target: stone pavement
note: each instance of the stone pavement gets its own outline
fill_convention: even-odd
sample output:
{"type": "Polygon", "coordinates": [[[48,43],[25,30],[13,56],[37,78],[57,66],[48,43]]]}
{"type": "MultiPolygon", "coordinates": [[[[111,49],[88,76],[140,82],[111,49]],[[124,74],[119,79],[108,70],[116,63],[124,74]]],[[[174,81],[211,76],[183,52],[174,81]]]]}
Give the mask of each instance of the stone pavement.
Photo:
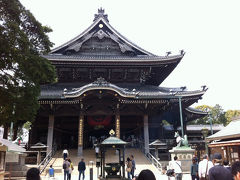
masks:
{"type": "MultiPolygon", "coordinates": [[[[49,178],[45,176],[40,178],[42,178],[42,180],[64,180],[64,179],[63,175],[57,175],[57,177],[53,178],[49,178]]],[[[165,175],[154,175],[156,176],[156,180],[168,180],[168,177],[165,175]]],[[[183,178],[182,180],[191,180],[190,174],[185,174],[184,173],[183,178]]],[[[77,175],[73,175],[71,179],[72,180],[78,180],[78,176],[77,175]]],[[[86,175],[85,180],[90,180],[90,178],[91,177],[87,176],[86,175]]],[[[96,175],[93,180],[97,180],[97,179],[96,175]]]]}

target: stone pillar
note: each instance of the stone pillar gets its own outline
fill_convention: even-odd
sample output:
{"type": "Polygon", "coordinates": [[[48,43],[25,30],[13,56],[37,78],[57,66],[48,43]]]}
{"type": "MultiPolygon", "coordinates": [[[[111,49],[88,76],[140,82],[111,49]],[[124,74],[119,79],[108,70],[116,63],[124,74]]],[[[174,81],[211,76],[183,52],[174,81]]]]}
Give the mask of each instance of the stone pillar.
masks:
{"type": "Polygon", "coordinates": [[[52,150],[53,140],[54,123],[54,115],[49,115],[49,120],[48,129],[47,144],[48,148],[47,146],[47,154],[52,150]]]}
{"type": "Polygon", "coordinates": [[[116,137],[120,138],[120,116],[118,112],[115,117],[115,125],[116,123],[115,127],[116,137]]]}
{"type": "Polygon", "coordinates": [[[79,129],[78,136],[79,134],[78,139],[78,154],[76,155],[81,156],[83,155],[83,137],[84,123],[84,117],[85,116],[81,115],[79,117],[79,129]]]}
{"type": "Polygon", "coordinates": [[[143,117],[144,121],[144,140],[145,154],[148,153],[149,153],[149,135],[148,120],[148,115],[144,115],[144,119],[143,117]]]}

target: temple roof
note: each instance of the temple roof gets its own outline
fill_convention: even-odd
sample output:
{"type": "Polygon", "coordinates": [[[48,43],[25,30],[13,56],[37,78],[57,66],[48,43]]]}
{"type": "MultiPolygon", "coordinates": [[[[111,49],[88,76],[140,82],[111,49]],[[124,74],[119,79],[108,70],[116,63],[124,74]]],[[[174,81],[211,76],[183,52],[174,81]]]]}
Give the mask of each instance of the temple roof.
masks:
{"type": "Polygon", "coordinates": [[[100,144],[103,145],[125,145],[128,143],[116,137],[112,136],[111,136],[107,138],[100,144]]]}
{"type": "MultiPolygon", "coordinates": [[[[92,83],[86,85],[77,83],[58,83],[51,85],[45,85],[41,86],[41,94],[39,98],[40,104],[80,104],[82,100],[89,96],[86,94],[94,94],[98,96],[100,91],[105,96],[110,93],[112,97],[117,98],[119,103],[124,104],[141,104],[158,105],[162,107],[163,104],[165,104],[163,109],[173,107],[179,103],[179,98],[181,98],[182,105],[184,109],[196,102],[200,99],[207,89],[204,88],[200,90],[191,91],[187,91],[185,87],[175,88],[160,87],[156,86],[148,85],[143,85],[130,83],[126,83],[112,84],[106,81],[102,78],[99,78],[98,80],[92,83]]],[[[190,116],[189,120],[194,117],[198,118],[207,115],[202,112],[197,112],[192,109],[190,113],[188,109],[186,113],[194,116],[190,116]]]]}
{"type": "Polygon", "coordinates": [[[240,117],[236,118],[238,119],[233,120],[225,127],[220,131],[206,138],[208,141],[217,140],[221,140],[235,138],[239,138],[240,136],[240,132],[238,128],[239,126],[240,128],[240,117]]]}
{"type": "Polygon", "coordinates": [[[81,49],[85,42],[90,44],[92,51],[88,53],[86,51],[85,54],[94,54],[94,49],[98,47],[96,45],[98,41],[101,47],[102,51],[105,47],[105,46],[102,46],[104,41],[109,41],[104,43],[106,44],[106,49],[107,51],[108,49],[107,48],[111,49],[111,47],[107,45],[111,45],[116,47],[115,48],[116,52],[112,54],[115,55],[118,50],[119,55],[124,55],[125,52],[128,51],[135,53],[137,54],[135,55],[143,55],[154,56],[152,53],[148,52],[140,47],[133,43],[123,36],[110,25],[106,14],[105,16],[104,11],[101,7],[98,11],[98,14],[95,14],[95,17],[92,25],[88,28],[82,33],[73,39],[58,47],[52,50],[50,54],[58,53],[63,54],[68,52],[66,51],[76,51],[74,52],[78,54],[78,52],[83,53],[83,49],[81,49]],[[97,41],[93,42],[89,42],[94,39],[97,41]],[[95,42],[95,47],[94,45],[95,42]],[[121,51],[122,53],[119,52],[121,51]]]}
{"type": "Polygon", "coordinates": [[[50,85],[41,85],[41,92],[39,100],[50,99],[60,99],[75,98],[80,96],[84,94],[85,92],[93,90],[109,90],[114,91],[120,95],[120,96],[135,99],[153,99],[172,98],[176,98],[180,96],[184,98],[185,97],[197,96],[200,97],[204,94],[207,89],[198,90],[192,91],[186,91],[185,87],[175,88],[160,87],[156,86],[148,85],[135,84],[131,83],[126,83],[112,84],[106,81],[102,78],[98,78],[98,80],[89,84],[85,85],[78,83],[58,83],[50,85]]]}
{"type": "Polygon", "coordinates": [[[48,55],[43,56],[52,61],[60,60],[58,61],[83,61],[100,60],[107,61],[111,60],[124,62],[125,61],[133,61],[137,60],[137,63],[139,60],[148,61],[170,61],[174,59],[180,61],[185,54],[182,50],[180,55],[172,56],[161,56],[157,56],[141,48],[132,42],[122,35],[109,24],[108,16],[104,12],[104,11],[101,7],[95,17],[92,25],[79,35],[71,40],[56,48],[51,51],[48,55]]]}

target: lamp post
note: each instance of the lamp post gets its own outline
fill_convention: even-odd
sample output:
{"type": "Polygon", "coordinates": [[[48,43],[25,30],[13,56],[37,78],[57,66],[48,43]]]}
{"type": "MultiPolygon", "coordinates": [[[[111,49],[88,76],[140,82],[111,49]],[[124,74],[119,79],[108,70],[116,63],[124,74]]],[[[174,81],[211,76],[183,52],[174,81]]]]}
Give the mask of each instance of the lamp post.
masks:
{"type": "Polygon", "coordinates": [[[90,176],[90,180],[93,180],[93,167],[94,161],[89,161],[89,168],[90,176]]]}
{"type": "Polygon", "coordinates": [[[211,136],[213,134],[212,121],[212,117],[210,112],[209,114],[209,120],[210,124],[211,136]]]}
{"type": "Polygon", "coordinates": [[[96,161],[97,173],[97,177],[99,177],[99,168],[101,165],[101,157],[99,155],[96,157],[96,161]]]}
{"type": "Polygon", "coordinates": [[[208,129],[207,128],[203,128],[201,131],[202,134],[205,142],[205,149],[207,155],[208,153],[208,148],[206,138],[208,134],[208,129]]]}
{"type": "Polygon", "coordinates": [[[182,109],[181,98],[183,97],[180,96],[178,97],[179,101],[179,109],[180,115],[179,113],[180,116],[181,126],[182,138],[184,135],[183,122],[182,113],[182,109]]]}

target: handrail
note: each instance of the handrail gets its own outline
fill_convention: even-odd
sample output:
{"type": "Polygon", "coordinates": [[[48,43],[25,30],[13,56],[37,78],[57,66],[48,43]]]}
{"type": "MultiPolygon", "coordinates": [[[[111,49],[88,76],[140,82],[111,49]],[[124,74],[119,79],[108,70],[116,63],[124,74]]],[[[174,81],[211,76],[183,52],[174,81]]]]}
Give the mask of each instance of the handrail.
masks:
{"type": "Polygon", "coordinates": [[[55,152],[55,148],[53,148],[46,156],[43,160],[38,166],[38,168],[40,172],[40,174],[43,172],[51,160],[53,156],[54,156],[56,151],[55,152]],[[43,166],[42,170],[41,167],[41,166],[43,166]]]}
{"type": "Polygon", "coordinates": [[[147,153],[146,156],[157,169],[162,173],[162,166],[160,162],[150,153],[147,153]]]}
{"type": "Polygon", "coordinates": [[[162,173],[162,166],[160,162],[150,153],[145,153],[146,151],[145,147],[143,143],[144,142],[139,142],[139,148],[148,160],[162,173]]]}

